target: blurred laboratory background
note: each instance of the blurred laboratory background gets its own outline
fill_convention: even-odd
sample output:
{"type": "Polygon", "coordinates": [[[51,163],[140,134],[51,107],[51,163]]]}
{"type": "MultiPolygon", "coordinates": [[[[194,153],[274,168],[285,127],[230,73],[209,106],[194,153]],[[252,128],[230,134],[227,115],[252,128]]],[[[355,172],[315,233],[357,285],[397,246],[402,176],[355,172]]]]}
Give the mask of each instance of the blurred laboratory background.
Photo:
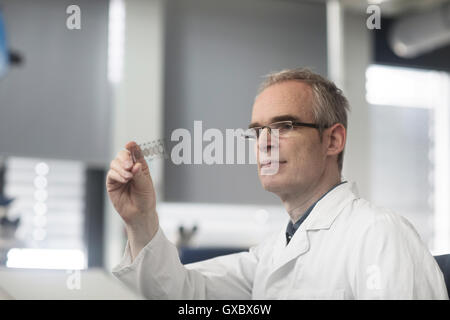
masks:
{"type": "Polygon", "coordinates": [[[179,127],[194,132],[194,121],[202,121],[203,132],[209,128],[226,129],[246,128],[250,121],[252,105],[259,84],[267,73],[287,68],[307,67],[335,81],[349,99],[351,107],[343,173],[345,180],[356,181],[361,196],[380,206],[391,208],[408,219],[434,255],[450,253],[450,0],[101,0],[0,0],[0,266],[0,286],[10,270],[57,270],[61,279],[72,275],[66,270],[109,270],[120,261],[127,240],[121,219],[110,203],[105,190],[105,180],[110,162],[131,139],[151,149],[155,141],[163,141],[167,156],[148,161],[156,189],[161,225],[167,236],[178,246],[183,263],[246,249],[260,242],[269,234],[286,226],[288,217],[277,197],[262,190],[254,164],[204,164],[176,165],[171,160],[170,151],[178,141],[171,141],[172,132],[179,127]]]}

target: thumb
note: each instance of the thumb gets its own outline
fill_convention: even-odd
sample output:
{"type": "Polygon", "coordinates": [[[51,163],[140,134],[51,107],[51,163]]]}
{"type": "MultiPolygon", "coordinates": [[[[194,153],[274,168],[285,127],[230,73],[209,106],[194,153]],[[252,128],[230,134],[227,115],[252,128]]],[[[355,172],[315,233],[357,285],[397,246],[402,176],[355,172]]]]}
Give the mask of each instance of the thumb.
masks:
{"type": "Polygon", "coordinates": [[[145,172],[149,170],[148,166],[141,149],[134,141],[130,141],[132,142],[127,143],[125,147],[130,153],[133,161],[133,164],[138,163],[142,164],[142,171],[145,172]]]}
{"type": "Polygon", "coordinates": [[[148,165],[139,146],[133,141],[126,144],[126,148],[130,153],[133,160],[134,164],[131,170],[134,176],[133,180],[134,179],[138,187],[145,187],[148,183],[148,179],[151,179],[148,165]]]}

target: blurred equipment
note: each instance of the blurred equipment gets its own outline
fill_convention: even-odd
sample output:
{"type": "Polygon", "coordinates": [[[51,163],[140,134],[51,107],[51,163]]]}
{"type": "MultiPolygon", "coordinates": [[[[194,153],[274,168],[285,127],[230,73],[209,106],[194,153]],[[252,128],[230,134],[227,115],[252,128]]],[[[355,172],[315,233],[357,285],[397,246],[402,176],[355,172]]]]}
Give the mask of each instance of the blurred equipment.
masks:
{"type": "MultiPolygon", "coordinates": [[[[359,13],[365,14],[369,5],[374,5],[380,8],[381,18],[394,20],[393,26],[388,30],[389,45],[394,52],[398,57],[411,59],[440,48],[450,44],[450,0],[342,0],[342,4],[347,10],[359,13]]],[[[385,27],[384,22],[381,22],[381,30],[385,27]]]]}
{"type": "Polygon", "coordinates": [[[0,299],[25,300],[39,299],[40,300],[66,300],[79,299],[83,300],[124,299],[143,299],[126,287],[102,269],[74,270],[40,270],[0,268],[0,299]]]}
{"type": "Polygon", "coordinates": [[[187,264],[205,260],[229,254],[241,252],[247,250],[246,248],[222,247],[217,246],[205,247],[198,247],[193,244],[193,239],[198,231],[198,226],[194,225],[189,229],[182,225],[178,226],[178,236],[176,242],[176,246],[178,249],[180,260],[182,264],[187,264]]]}
{"type": "Polygon", "coordinates": [[[19,52],[11,50],[9,52],[9,61],[10,65],[14,66],[15,65],[22,65],[24,61],[24,59],[22,55],[19,52]]]}
{"type": "Polygon", "coordinates": [[[20,223],[20,217],[13,219],[8,218],[8,208],[13,200],[12,198],[6,198],[0,191],[0,265],[5,265],[7,260],[7,255],[10,249],[20,247],[21,247],[25,244],[22,241],[16,238],[16,232],[18,227],[20,223]]]}
{"type": "Polygon", "coordinates": [[[23,245],[22,241],[16,238],[16,231],[19,226],[20,222],[20,217],[11,220],[8,216],[8,210],[11,204],[15,199],[4,196],[4,176],[6,168],[4,158],[0,158],[0,265],[5,265],[7,260],[7,254],[11,248],[19,247],[23,245]]]}
{"type": "Polygon", "coordinates": [[[184,247],[179,248],[180,260],[182,264],[188,264],[214,258],[220,256],[242,252],[249,250],[244,248],[240,248],[212,247],[202,247],[198,248],[184,247]]]}
{"type": "Polygon", "coordinates": [[[0,238],[11,239],[15,237],[15,233],[17,229],[20,222],[20,218],[13,219],[9,219],[7,214],[9,205],[11,204],[14,199],[6,197],[0,192],[0,238]]]}
{"type": "Polygon", "coordinates": [[[197,225],[194,225],[190,230],[186,230],[186,229],[182,224],[178,229],[178,237],[176,243],[176,247],[178,248],[187,247],[191,245],[192,240],[198,229],[197,225]]]}
{"type": "Polygon", "coordinates": [[[405,58],[413,58],[450,44],[450,3],[447,3],[428,11],[404,16],[399,18],[394,24],[390,31],[389,40],[392,50],[399,56],[405,58]]]}
{"type": "Polygon", "coordinates": [[[1,11],[0,12],[0,78],[4,76],[6,73],[8,69],[9,63],[9,56],[6,39],[6,34],[4,25],[3,18],[1,11]]]}
{"type": "Polygon", "coordinates": [[[8,72],[9,66],[14,65],[21,65],[23,62],[23,56],[19,52],[15,51],[9,50],[6,34],[6,31],[2,13],[0,10],[0,79],[8,72]]]}

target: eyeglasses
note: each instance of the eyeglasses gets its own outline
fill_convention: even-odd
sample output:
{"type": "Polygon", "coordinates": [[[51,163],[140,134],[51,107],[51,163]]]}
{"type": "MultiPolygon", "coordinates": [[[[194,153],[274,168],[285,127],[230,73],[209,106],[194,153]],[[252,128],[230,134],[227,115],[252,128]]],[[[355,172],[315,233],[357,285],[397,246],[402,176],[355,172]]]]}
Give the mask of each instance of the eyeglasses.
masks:
{"type": "Polygon", "coordinates": [[[243,138],[250,140],[255,140],[259,138],[260,134],[264,128],[267,128],[269,133],[272,133],[272,129],[277,131],[279,136],[284,135],[290,132],[296,127],[308,127],[318,129],[321,127],[316,124],[291,121],[288,121],[281,121],[272,123],[266,126],[257,127],[253,127],[246,130],[243,134],[243,138]]]}

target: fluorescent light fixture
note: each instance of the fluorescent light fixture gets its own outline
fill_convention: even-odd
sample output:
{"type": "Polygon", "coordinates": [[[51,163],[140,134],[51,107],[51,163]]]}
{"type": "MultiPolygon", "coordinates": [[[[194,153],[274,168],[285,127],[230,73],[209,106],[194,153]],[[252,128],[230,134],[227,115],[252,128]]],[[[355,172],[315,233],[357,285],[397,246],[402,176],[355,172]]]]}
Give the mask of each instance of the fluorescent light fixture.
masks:
{"type": "Polygon", "coordinates": [[[123,0],[110,0],[109,11],[108,41],[108,79],[113,84],[118,84],[122,78],[122,73],[124,56],[125,34],[125,4],[123,0]]]}
{"type": "Polygon", "coordinates": [[[448,254],[450,251],[450,201],[449,197],[450,193],[450,102],[450,76],[445,73],[441,72],[437,74],[437,81],[433,82],[434,90],[430,91],[431,100],[434,108],[433,124],[434,136],[434,182],[434,235],[433,254],[448,254]]]}
{"type": "Polygon", "coordinates": [[[417,13],[404,15],[395,20],[389,31],[388,40],[390,46],[397,55],[403,58],[414,58],[450,44],[450,30],[448,23],[450,16],[450,6],[440,5],[432,9],[417,13]]]}
{"type": "Polygon", "coordinates": [[[370,4],[374,4],[378,5],[388,1],[390,0],[368,0],[367,2],[370,6],[370,4]]]}
{"type": "Polygon", "coordinates": [[[327,45],[328,67],[328,73],[331,80],[339,87],[343,87],[344,80],[343,77],[344,72],[343,71],[344,58],[343,53],[343,37],[344,33],[343,22],[343,9],[339,0],[330,0],[326,2],[327,28],[327,45]]]}
{"type": "Polygon", "coordinates": [[[385,66],[379,65],[372,65],[367,68],[366,75],[366,99],[369,104],[378,105],[406,107],[431,108],[430,101],[430,92],[433,91],[433,87],[436,83],[436,72],[411,69],[407,68],[385,66]]]}
{"type": "Polygon", "coordinates": [[[450,74],[443,72],[422,70],[376,65],[370,65],[366,72],[366,99],[369,104],[412,108],[412,107],[432,109],[431,117],[430,156],[430,161],[433,168],[430,172],[433,177],[433,190],[430,194],[434,210],[433,219],[433,241],[431,252],[435,255],[450,252],[450,165],[450,74]]]}
{"type": "Polygon", "coordinates": [[[45,249],[15,248],[8,250],[6,266],[10,268],[22,268],[45,269],[56,269],[75,270],[86,269],[86,261],[84,252],[80,250],[45,249]]]}

